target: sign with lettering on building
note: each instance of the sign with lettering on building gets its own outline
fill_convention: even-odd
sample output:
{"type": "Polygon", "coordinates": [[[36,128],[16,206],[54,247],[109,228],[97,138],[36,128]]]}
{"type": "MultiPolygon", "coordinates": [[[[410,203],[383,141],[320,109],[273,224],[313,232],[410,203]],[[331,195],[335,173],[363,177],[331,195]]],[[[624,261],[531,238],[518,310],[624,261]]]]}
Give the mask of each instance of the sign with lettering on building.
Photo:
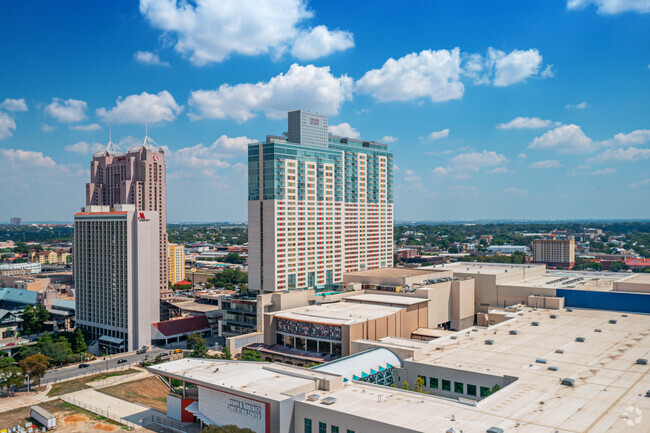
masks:
{"type": "Polygon", "coordinates": [[[245,402],[231,398],[228,405],[228,409],[234,412],[239,413],[252,418],[261,419],[262,415],[262,410],[261,406],[254,404],[245,402]]]}
{"type": "Polygon", "coordinates": [[[310,125],[317,126],[319,126],[319,120],[321,119],[314,118],[310,118],[310,125]]]}

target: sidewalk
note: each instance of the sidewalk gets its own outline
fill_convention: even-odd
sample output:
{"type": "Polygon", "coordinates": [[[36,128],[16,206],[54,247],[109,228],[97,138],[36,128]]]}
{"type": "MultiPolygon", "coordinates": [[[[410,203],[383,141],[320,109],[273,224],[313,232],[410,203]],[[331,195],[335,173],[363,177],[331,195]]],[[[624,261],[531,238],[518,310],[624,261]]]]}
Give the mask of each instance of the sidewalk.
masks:
{"type": "Polygon", "coordinates": [[[21,392],[12,397],[6,397],[0,398],[0,413],[26,407],[28,406],[35,405],[49,401],[55,400],[59,398],[58,396],[48,397],[47,394],[51,388],[51,385],[48,385],[44,392],[31,392],[28,394],[25,392],[21,392]]]}
{"type": "Polygon", "coordinates": [[[130,427],[138,427],[145,418],[154,417],[167,418],[166,414],[153,409],[113,397],[103,393],[99,392],[94,389],[88,389],[64,395],[59,398],[64,401],[89,411],[130,427]]]}
{"type": "MultiPolygon", "coordinates": [[[[103,380],[99,380],[87,383],[91,387],[95,389],[99,389],[116,385],[137,380],[144,379],[152,376],[152,374],[144,370],[134,373],[126,375],[118,376],[111,377],[103,380]]],[[[140,368],[133,368],[136,370],[140,370],[140,368]]]]}

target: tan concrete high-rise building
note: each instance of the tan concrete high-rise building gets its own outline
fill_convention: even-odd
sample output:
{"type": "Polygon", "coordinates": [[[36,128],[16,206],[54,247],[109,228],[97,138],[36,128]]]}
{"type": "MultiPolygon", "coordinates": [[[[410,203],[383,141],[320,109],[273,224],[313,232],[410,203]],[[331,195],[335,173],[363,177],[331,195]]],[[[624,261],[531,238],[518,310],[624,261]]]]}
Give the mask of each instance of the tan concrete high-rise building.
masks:
{"type": "Polygon", "coordinates": [[[393,230],[392,153],[386,144],[331,135],[327,134],[327,116],[304,112],[290,112],[287,136],[267,136],[266,143],[251,143],[248,149],[248,186],[249,288],[256,292],[312,288],[320,290],[332,290],[342,283],[343,273],[391,267],[393,260],[393,230]]]}
{"type": "Polygon", "coordinates": [[[112,209],[108,206],[90,205],[74,216],[74,259],[76,324],[82,327],[91,340],[98,340],[100,353],[115,353],[134,350],[151,343],[151,324],[160,321],[158,276],[159,264],[159,222],[158,213],[154,211],[136,211],[133,204],[116,204],[112,209]]]}
{"type": "Polygon", "coordinates": [[[115,143],[109,142],[105,147],[94,154],[91,164],[91,172],[90,181],[86,186],[86,204],[110,206],[117,204],[134,204],[137,211],[157,211],[159,220],[159,258],[160,268],[158,274],[160,299],[171,299],[172,293],[168,286],[168,262],[166,216],[166,167],[164,151],[150,137],[145,137],[143,141],[133,146],[125,154],[115,143]]]}
{"type": "Polygon", "coordinates": [[[185,279],[185,259],[184,246],[177,244],[169,244],[169,280],[173,285],[185,279]]]}
{"type": "Polygon", "coordinates": [[[559,266],[563,268],[570,269],[575,265],[575,241],[572,239],[534,239],[532,245],[534,263],[543,263],[555,267],[559,266]]]}

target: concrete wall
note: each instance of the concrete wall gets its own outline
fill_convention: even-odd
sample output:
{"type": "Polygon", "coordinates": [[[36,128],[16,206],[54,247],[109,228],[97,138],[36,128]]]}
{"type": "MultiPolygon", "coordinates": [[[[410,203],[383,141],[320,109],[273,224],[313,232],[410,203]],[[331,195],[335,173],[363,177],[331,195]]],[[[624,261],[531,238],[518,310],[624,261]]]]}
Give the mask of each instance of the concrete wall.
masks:
{"type": "Polygon", "coordinates": [[[639,274],[629,278],[627,278],[621,281],[615,281],[613,284],[613,290],[616,291],[633,292],[650,293],[650,276],[646,275],[639,274]]]}
{"type": "Polygon", "coordinates": [[[556,297],[556,289],[553,287],[534,287],[522,285],[523,286],[513,285],[498,285],[497,290],[497,300],[495,304],[492,304],[502,307],[523,303],[523,304],[527,304],[529,297],[534,295],[539,296],[552,297],[556,297]]]}
{"type": "Polygon", "coordinates": [[[305,432],[305,418],[312,420],[312,433],[319,433],[319,422],[326,423],[328,433],[331,431],[331,425],[339,426],[339,432],[344,433],[349,430],[360,433],[372,432],[373,433],[415,433],[416,430],[401,428],[395,426],[359,416],[338,411],[330,410],[329,407],[321,404],[315,405],[307,403],[303,401],[296,401],[294,404],[294,418],[293,431],[297,433],[301,433],[305,432]]]}
{"type": "Polygon", "coordinates": [[[460,397],[480,401],[480,387],[491,388],[496,384],[503,388],[517,379],[509,376],[500,376],[438,366],[406,360],[404,363],[404,368],[395,369],[395,383],[397,387],[402,387],[405,381],[408,382],[410,389],[414,389],[418,376],[425,376],[425,385],[422,390],[433,395],[456,399],[460,397]],[[477,388],[477,396],[467,395],[467,384],[475,385],[477,388]],[[458,393],[454,391],[454,382],[463,383],[463,393],[458,393]],[[451,389],[450,391],[443,390],[442,380],[446,380],[450,381],[451,389]],[[438,378],[438,388],[436,389],[430,386],[430,378],[438,378]]]}

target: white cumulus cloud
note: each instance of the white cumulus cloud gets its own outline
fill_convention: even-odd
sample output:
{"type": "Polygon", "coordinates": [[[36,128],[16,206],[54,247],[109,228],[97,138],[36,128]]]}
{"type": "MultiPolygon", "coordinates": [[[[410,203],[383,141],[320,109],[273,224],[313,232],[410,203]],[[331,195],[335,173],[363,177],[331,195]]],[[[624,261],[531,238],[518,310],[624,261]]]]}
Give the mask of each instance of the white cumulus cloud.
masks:
{"type": "Polygon", "coordinates": [[[3,138],[11,137],[16,128],[16,124],[13,118],[9,115],[0,111],[0,139],[5,139],[3,138]]]}
{"type": "Polygon", "coordinates": [[[595,176],[603,175],[607,175],[614,174],[618,171],[614,168],[603,168],[605,169],[596,170],[589,173],[591,175],[597,175],[595,176]]]}
{"type": "Polygon", "coordinates": [[[150,65],[169,67],[171,65],[165,61],[161,61],[158,54],[148,51],[138,51],[134,53],[134,59],[141,64],[150,65]]]}
{"type": "Polygon", "coordinates": [[[85,141],[80,141],[73,144],[67,145],[64,147],[65,151],[79,153],[84,154],[88,154],[93,153],[102,148],[103,146],[101,143],[95,142],[90,143],[85,141]]]}
{"type": "Polygon", "coordinates": [[[6,98],[0,105],[0,109],[3,109],[7,111],[29,111],[27,106],[24,98],[16,99],[6,98]]]}
{"type": "Polygon", "coordinates": [[[472,173],[479,172],[482,168],[500,166],[508,162],[508,158],[503,155],[493,151],[484,150],[481,152],[468,152],[459,154],[453,157],[447,167],[436,167],[432,172],[437,175],[445,175],[449,174],[459,179],[469,178],[472,173]]]}
{"type": "Polygon", "coordinates": [[[299,106],[312,111],[332,115],[337,114],[344,101],[351,98],[352,79],[345,75],[338,77],[332,75],[329,67],[317,67],[313,65],[301,66],[294,63],[287,73],[272,77],[268,82],[248,83],[234,85],[222,84],[217,90],[198,90],[191,93],[189,104],[194,110],[190,115],[192,119],[209,118],[225,119],[229,117],[241,122],[256,116],[256,112],[264,112],[267,117],[275,119],[286,118],[286,112],[299,106]]]}
{"type": "Polygon", "coordinates": [[[575,109],[582,110],[588,108],[590,108],[590,105],[586,102],[580,102],[582,103],[574,104],[569,104],[565,107],[568,109],[575,109]]]}
{"type": "Polygon", "coordinates": [[[444,167],[437,167],[432,170],[433,174],[440,175],[444,175],[448,174],[448,169],[444,167]]]}
{"type": "Polygon", "coordinates": [[[380,142],[388,144],[398,141],[398,137],[388,135],[381,138],[380,142]]]}
{"type": "Polygon", "coordinates": [[[337,125],[328,125],[329,132],[334,135],[351,138],[359,138],[360,134],[358,130],[353,128],[349,123],[345,122],[337,125]]]}
{"type": "Polygon", "coordinates": [[[116,100],[116,106],[108,110],[102,107],[96,111],[98,116],[104,121],[108,123],[131,123],[140,124],[149,122],[153,123],[166,121],[170,122],[174,120],[179,113],[183,110],[182,106],[178,105],[171,94],[165,90],[156,94],[144,93],[131,95],[123,99],[121,97],[116,100]]]}
{"type": "Polygon", "coordinates": [[[307,31],[302,31],[294,42],[290,53],[295,57],[302,60],[311,60],[328,55],[337,51],[342,51],[354,47],[354,39],[352,33],[340,30],[330,31],[325,25],[319,25],[307,31]]]}
{"type": "Polygon", "coordinates": [[[553,77],[552,66],[548,65],[542,70],[543,58],[537,49],[519,50],[515,49],[509,53],[489,47],[486,56],[475,54],[463,54],[462,75],[473,80],[475,84],[492,84],[498,87],[503,87],[525,81],[529,77],[538,76],[542,78],[553,77]]]}
{"type": "Polygon", "coordinates": [[[419,53],[412,53],[396,60],[392,58],[388,59],[381,68],[368,71],[356,84],[357,90],[363,94],[369,94],[379,101],[404,101],[421,98],[429,98],[435,102],[461,99],[465,89],[460,79],[460,51],[458,47],[451,50],[425,50],[419,53]]]}
{"type": "Polygon", "coordinates": [[[650,178],[637,182],[635,182],[629,185],[630,188],[638,188],[646,185],[650,185],[650,178]]]}
{"type": "Polygon", "coordinates": [[[311,59],[329,54],[333,51],[350,48],[353,36],[347,32],[329,31],[324,25],[311,29],[302,26],[303,22],[314,15],[303,0],[196,0],[192,2],[171,0],[140,0],[140,11],[152,26],[163,31],[164,37],[173,44],[176,51],[187,57],[196,65],[203,65],[214,62],[221,62],[232,54],[253,55],[272,53],[277,57],[294,45],[290,52],[302,59],[311,59]],[[314,44],[310,47],[304,45],[310,41],[314,44]]]}
{"type": "Polygon", "coordinates": [[[528,167],[535,169],[561,168],[559,167],[563,166],[556,160],[544,160],[542,161],[538,161],[533,163],[528,167]]]}
{"type": "Polygon", "coordinates": [[[438,131],[434,131],[428,134],[427,136],[423,137],[419,137],[420,139],[429,141],[433,141],[444,138],[448,137],[450,131],[448,128],[443,130],[438,131]]]}
{"type": "Polygon", "coordinates": [[[595,150],[598,144],[584,134],[580,127],[574,124],[558,126],[539,137],[534,138],[532,142],[528,147],[538,149],[551,149],[556,150],[561,153],[586,153],[595,150]]]}
{"type": "Polygon", "coordinates": [[[87,108],[87,102],[80,100],[70,99],[64,100],[60,98],[53,98],[51,103],[45,107],[45,113],[51,117],[61,122],[68,123],[74,123],[82,121],[86,118],[85,112],[87,108]]]}
{"type": "Polygon", "coordinates": [[[12,166],[18,166],[29,165],[30,167],[51,168],[57,166],[52,157],[46,156],[41,152],[28,151],[19,149],[15,149],[0,149],[0,168],[8,168],[12,166]]]}
{"type": "Polygon", "coordinates": [[[97,123],[90,123],[92,124],[83,125],[79,125],[69,126],[69,129],[73,130],[84,131],[95,131],[101,129],[101,125],[97,123]]]}
{"type": "Polygon", "coordinates": [[[501,123],[497,125],[497,129],[536,129],[550,127],[554,123],[550,120],[545,120],[538,117],[516,117],[516,118],[506,123],[501,123]]]}
{"type": "Polygon", "coordinates": [[[525,196],[528,194],[528,191],[526,190],[514,187],[510,187],[503,190],[502,189],[502,193],[509,194],[525,196]]]}
{"type": "Polygon", "coordinates": [[[238,137],[229,137],[225,135],[221,135],[212,145],[208,146],[201,143],[174,151],[169,151],[169,161],[172,166],[176,165],[195,168],[203,168],[207,169],[218,168],[228,168],[232,166],[227,160],[236,156],[236,154],[244,153],[247,149],[248,144],[257,141],[244,136],[238,137]]]}
{"type": "Polygon", "coordinates": [[[592,5],[596,7],[599,14],[608,15],[613,15],[626,12],[646,13],[650,13],[650,1],[646,0],[567,0],[567,9],[572,10],[580,10],[592,5]]]}
{"type": "Polygon", "coordinates": [[[621,145],[636,145],[643,144],[650,141],[650,130],[647,129],[643,130],[636,130],[627,134],[623,133],[619,133],[614,136],[613,139],[607,141],[606,144],[621,145]]]}
{"type": "Polygon", "coordinates": [[[650,158],[650,149],[646,148],[629,147],[627,148],[618,148],[608,149],[597,155],[589,159],[588,162],[596,163],[610,161],[626,161],[631,162],[636,161],[645,160],[650,158]]]}

